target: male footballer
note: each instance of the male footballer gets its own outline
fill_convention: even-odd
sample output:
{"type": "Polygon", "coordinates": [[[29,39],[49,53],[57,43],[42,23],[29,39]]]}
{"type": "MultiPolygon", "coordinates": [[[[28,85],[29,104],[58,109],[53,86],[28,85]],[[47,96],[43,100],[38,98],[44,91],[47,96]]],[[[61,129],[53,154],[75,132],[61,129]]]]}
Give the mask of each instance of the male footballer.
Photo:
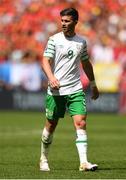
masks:
{"type": "Polygon", "coordinates": [[[93,69],[92,65],[89,60],[89,56],[87,50],[87,45],[85,39],[77,34],[76,35],[75,28],[78,21],[78,11],[73,8],[68,8],[60,11],[61,20],[62,32],[57,33],[50,37],[47,44],[41,63],[42,68],[46,75],[48,79],[48,87],[46,101],[46,120],[44,128],[42,132],[41,148],[40,165],[40,171],[50,171],[48,159],[48,152],[50,147],[53,140],[53,135],[59,119],[64,117],[65,112],[67,107],[69,113],[72,118],[76,133],[76,139],[75,141],[79,158],[80,167],[79,165],[79,171],[87,171],[85,170],[93,171],[97,169],[99,165],[88,162],[87,155],[87,142],[86,123],[87,111],[86,109],[85,94],[83,90],[82,85],[80,78],[80,63],[89,80],[92,93],[92,99],[95,100],[99,97],[99,92],[96,85],[93,69]]]}

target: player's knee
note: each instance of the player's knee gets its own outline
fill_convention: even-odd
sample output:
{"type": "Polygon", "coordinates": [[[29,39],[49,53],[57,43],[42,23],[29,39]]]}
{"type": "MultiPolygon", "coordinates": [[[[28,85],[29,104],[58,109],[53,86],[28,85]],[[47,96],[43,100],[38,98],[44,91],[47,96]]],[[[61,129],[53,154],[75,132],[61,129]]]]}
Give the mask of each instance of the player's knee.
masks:
{"type": "Polygon", "coordinates": [[[82,120],[77,121],[75,124],[76,127],[82,129],[86,129],[86,122],[83,118],[82,120]]]}
{"type": "Polygon", "coordinates": [[[58,121],[52,120],[47,120],[46,123],[46,127],[50,133],[53,133],[54,132],[57,125],[58,121]]]}
{"type": "Polygon", "coordinates": [[[80,128],[82,128],[82,129],[86,127],[86,121],[85,120],[81,120],[80,123],[80,128]]]}

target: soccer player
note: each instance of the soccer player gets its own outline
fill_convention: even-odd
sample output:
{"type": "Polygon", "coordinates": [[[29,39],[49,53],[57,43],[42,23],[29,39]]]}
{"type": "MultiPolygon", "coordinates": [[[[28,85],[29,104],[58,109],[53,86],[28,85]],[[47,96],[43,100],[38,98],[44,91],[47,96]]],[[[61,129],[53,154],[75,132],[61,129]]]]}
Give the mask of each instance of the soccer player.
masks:
{"type": "Polygon", "coordinates": [[[87,113],[86,109],[85,94],[83,90],[80,78],[80,61],[83,68],[90,82],[92,93],[92,99],[96,99],[100,96],[95,82],[95,76],[94,78],[93,68],[89,60],[89,56],[87,52],[87,47],[85,39],[75,33],[75,27],[78,21],[78,11],[73,8],[67,8],[60,12],[61,19],[62,31],[50,37],[47,44],[41,63],[42,68],[44,71],[48,79],[48,88],[46,100],[46,117],[47,119],[42,134],[41,148],[40,167],[40,171],[51,171],[48,162],[48,152],[53,139],[53,135],[56,127],[58,123],[59,118],[63,118],[65,113],[66,107],[68,108],[69,113],[73,120],[73,123],[75,127],[77,137],[75,142],[79,156],[80,165],[79,168],[80,171],[92,170],[92,171],[97,169],[98,165],[88,162],[87,155],[87,145],[86,122],[86,117],[87,113]]]}

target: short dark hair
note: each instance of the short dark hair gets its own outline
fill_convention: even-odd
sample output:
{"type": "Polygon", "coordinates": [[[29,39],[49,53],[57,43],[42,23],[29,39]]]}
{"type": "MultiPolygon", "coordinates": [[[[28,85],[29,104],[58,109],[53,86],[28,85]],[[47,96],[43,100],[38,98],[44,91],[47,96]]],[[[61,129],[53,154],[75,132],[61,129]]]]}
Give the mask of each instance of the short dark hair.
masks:
{"type": "Polygon", "coordinates": [[[60,16],[68,16],[66,15],[71,16],[72,16],[73,20],[78,21],[79,15],[77,10],[73,8],[65,8],[67,9],[63,9],[60,13],[60,16]]]}

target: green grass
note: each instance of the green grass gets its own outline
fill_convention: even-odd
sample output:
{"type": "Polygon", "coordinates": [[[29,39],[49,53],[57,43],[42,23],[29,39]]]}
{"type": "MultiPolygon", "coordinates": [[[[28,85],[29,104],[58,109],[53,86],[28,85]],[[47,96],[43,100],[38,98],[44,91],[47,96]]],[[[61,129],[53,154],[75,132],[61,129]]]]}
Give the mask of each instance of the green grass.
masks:
{"type": "Polygon", "coordinates": [[[74,129],[72,123],[72,119],[66,114],[65,118],[60,121],[55,133],[54,139],[50,153],[49,158],[51,170],[50,172],[40,172],[38,166],[40,155],[40,146],[41,130],[44,124],[44,115],[39,112],[24,112],[22,111],[18,112],[0,111],[0,178],[4,179],[67,179],[121,179],[126,178],[126,117],[113,114],[89,114],[87,123],[88,139],[88,155],[89,161],[97,163],[99,165],[99,169],[94,172],[79,172],[78,169],[79,164],[78,157],[75,144],[75,134],[74,129]]]}

